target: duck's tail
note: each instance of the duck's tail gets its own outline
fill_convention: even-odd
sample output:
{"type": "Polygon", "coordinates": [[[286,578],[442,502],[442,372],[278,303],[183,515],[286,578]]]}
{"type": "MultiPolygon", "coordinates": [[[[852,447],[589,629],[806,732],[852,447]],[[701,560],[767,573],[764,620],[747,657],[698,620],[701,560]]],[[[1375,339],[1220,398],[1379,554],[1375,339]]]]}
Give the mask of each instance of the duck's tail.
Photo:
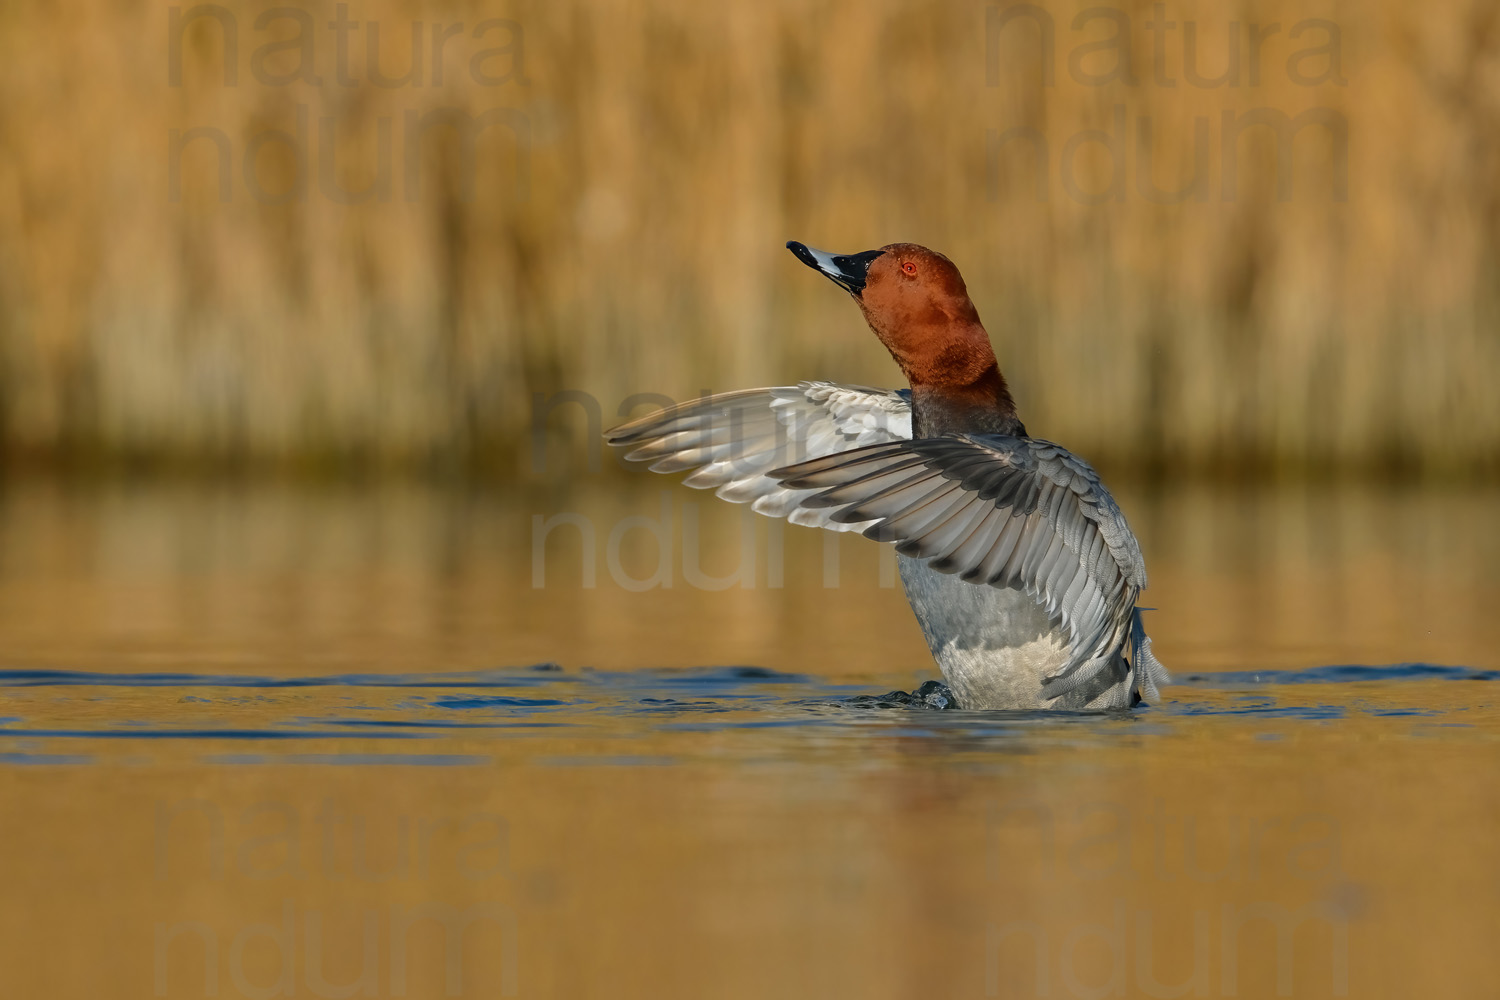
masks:
{"type": "Polygon", "coordinates": [[[1160,699],[1159,687],[1171,683],[1170,673],[1156,658],[1151,651],[1152,640],[1145,633],[1141,615],[1143,608],[1132,608],[1132,617],[1128,644],[1130,653],[1129,658],[1134,689],[1138,700],[1154,703],[1160,699]]]}
{"type": "Polygon", "coordinates": [[[1053,707],[1075,707],[1080,700],[1086,709],[1129,709],[1142,702],[1155,703],[1160,699],[1160,687],[1171,682],[1170,674],[1151,652],[1151,640],[1145,633],[1141,617],[1142,608],[1134,607],[1130,613],[1123,641],[1111,653],[1083,663],[1064,676],[1054,676],[1043,682],[1043,697],[1060,699],[1053,707]],[[1070,700],[1075,704],[1064,704],[1070,700]]]}

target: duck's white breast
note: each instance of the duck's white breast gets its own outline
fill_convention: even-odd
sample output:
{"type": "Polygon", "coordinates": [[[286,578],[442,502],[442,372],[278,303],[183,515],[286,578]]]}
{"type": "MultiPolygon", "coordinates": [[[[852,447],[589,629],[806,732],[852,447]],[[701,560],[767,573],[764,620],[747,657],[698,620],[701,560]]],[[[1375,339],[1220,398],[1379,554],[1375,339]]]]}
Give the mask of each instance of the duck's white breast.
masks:
{"type": "Polygon", "coordinates": [[[967,583],[956,576],[933,571],[925,561],[898,555],[899,570],[905,592],[946,682],[963,709],[1031,709],[1063,706],[1041,697],[1042,681],[1060,670],[1068,659],[1069,647],[1067,633],[1050,622],[1044,610],[1025,592],[967,583]]]}

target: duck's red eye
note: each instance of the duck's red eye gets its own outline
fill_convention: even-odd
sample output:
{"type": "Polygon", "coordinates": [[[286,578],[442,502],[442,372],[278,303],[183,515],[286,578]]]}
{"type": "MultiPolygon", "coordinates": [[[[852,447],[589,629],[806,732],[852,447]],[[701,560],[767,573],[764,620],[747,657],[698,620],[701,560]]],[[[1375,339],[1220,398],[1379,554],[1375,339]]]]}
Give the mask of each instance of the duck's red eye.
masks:
{"type": "Polygon", "coordinates": [[[902,264],[902,268],[905,273],[910,274],[915,274],[917,270],[916,265],[909,261],[902,264]]]}

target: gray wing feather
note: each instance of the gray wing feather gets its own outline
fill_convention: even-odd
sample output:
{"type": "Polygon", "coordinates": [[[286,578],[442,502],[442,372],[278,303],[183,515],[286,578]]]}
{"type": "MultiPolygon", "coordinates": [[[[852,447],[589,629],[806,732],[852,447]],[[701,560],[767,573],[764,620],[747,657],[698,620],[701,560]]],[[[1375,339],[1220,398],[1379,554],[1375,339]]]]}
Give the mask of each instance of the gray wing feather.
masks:
{"type": "Polygon", "coordinates": [[[1135,686],[1152,698],[1167,674],[1151,653],[1134,602],[1148,583],[1140,548],[1117,504],[1088,464],[1050,441],[994,435],[956,435],[939,438],[892,442],[810,459],[790,467],[767,470],[767,477],[798,493],[803,508],[830,510],[832,523],[860,524],[868,537],[895,542],[899,552],[928,560],[932,568],[972,582],[1024,590],[1069,632],[1071,658],[1043,689],[1047,696],[1059,695],[1085,684],[1119,656],[1128,655],[1135,686]]]}
{"type": "MultiPolygon", "coordinates": [[[[605,438],[610,444],[631,449],[626,459],[651,463],[651,471],[672,472],[694,469],[683,483],[694,488],[714,489],[719,497],[734,502],[751,504],[753,510],[771,517],[786,517],[793,523],[842,531],[864,530],[869,524],[833,520],[833,509],[805,507],[802,502],[818,490],[793,490],[765,474],[770,470],[808,459],[911,438],[911,410],[906,398],[895,391],[823,382],[805,382],[798,385],[737,391],[698,399],[661,410],[608,431],[605,438]]],[[[889,473],[890,469],[871,469],[871,473],[889,473]]],[[[919,456],[910,464],[921,465],[919,456]]]]}

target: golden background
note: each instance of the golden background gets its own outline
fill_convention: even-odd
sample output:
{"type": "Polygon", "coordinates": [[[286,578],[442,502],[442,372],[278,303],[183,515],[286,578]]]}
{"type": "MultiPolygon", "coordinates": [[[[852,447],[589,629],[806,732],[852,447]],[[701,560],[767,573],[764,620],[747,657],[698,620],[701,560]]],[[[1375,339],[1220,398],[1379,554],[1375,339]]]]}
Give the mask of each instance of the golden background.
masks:
{"type": "MultiPolygon", "coordinates": [[[[630,392],[672,395],[818,377],[890,385],[899,375],[846,300],[781,249],[788,237],[845,252],[913,240],[947,252],[963,270],[1031,429],[1102,463],[1170,472],[1261,467],[1488,476],[1500,451],[1500,183],[1500,28],[1491,3],[1173,3],[1158,29],[1150,3],[1125,4],[1075,26],[1075,8],[1055,5],[1009,20],[983,3],[377,3],[352,4],[340,32],[329,2],[260,23],[265,6],[80,2],[7,4],[0,16],[0,440],[11,455],[96,463],[113,459],[472,468],[507,477],[522,471],[533,393],[590,392],[608,420],[630,392]],[[497,113],[466,154],[456,129],[410,127],[409,115],[497,113]],[[1282,137],[1247,120],[1314,116],[1282,137]]],[[[581,444],[583,421],[557,416],[552,433],[581,444]]]]}

